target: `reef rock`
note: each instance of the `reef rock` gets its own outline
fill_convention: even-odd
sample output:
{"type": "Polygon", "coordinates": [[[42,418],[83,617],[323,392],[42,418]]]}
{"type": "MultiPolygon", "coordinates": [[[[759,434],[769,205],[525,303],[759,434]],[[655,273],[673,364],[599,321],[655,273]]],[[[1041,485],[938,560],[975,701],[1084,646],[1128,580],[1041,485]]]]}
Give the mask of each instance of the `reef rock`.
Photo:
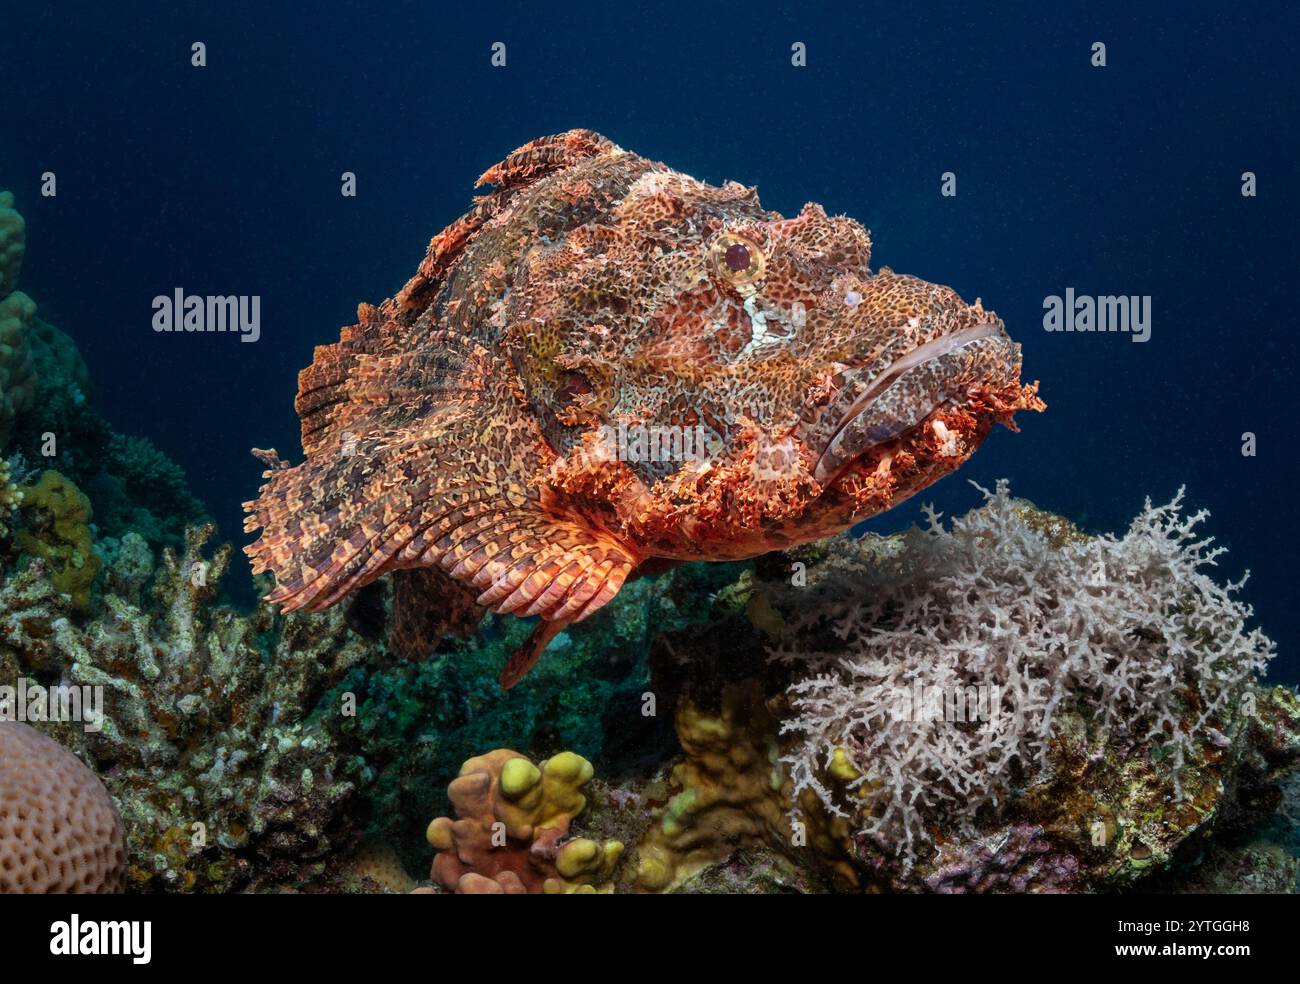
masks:
{"type": "Polygon", "coordinates": [[[348,628],[341,612],[326,617],[278,619],[264,606],[250,616],[213,604],[229,555],[229,547],[205,553],[211,526],[190,530],[183,553],[164,552],[149,595],[138,604],[110,593],[86,618],[70,619],[70,598],[55,588],[45,561],[36,559],[0,586],[0,679],[59,675],[67,685],[103,688],[105,713],[100,730],[87,730],[75,722],[50,723],[49,734],[99,766],[122,814],[129,855],[128,884],[135,889],[223,891],[274,886],[307,886],[324,873],[326,860],[352,847],[366,812],[357,794],[375,775],[355,747],[355,719],[347,715],[348,694],[326,694],[350,668],[374,657],[374,645],[348,628]]]}

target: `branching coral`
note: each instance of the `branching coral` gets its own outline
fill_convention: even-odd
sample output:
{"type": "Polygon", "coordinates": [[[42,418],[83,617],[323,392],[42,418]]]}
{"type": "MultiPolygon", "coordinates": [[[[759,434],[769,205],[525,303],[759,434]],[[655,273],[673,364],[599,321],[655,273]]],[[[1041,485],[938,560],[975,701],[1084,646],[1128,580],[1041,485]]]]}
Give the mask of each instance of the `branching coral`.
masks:
{"type": "Polygon", "coordinates": [[[122,484],[124,497],[136,511],[145,510],[152,516],[164,520],[196,522],[204,516],[205,510],[190,491],[183,470],[147,438],[114,435],[109,442],[107,458],[112,464],[113,472],[122,484]]]}
{"type": "Polygon", "coordinates": [[[810,790],[832,814],[860,816],[866,834],[910,857],[930,839],[927,828],[941,820],[970,835],[980,812],[997,807],[1027,782],[1051,779],[1060,742],[1072,727],[1104,736],[1103,748],[1147,748],[1178,795],[1181,770],[1188,761],[1218,755],[1240,713],[1235,700],[1273,654],[1275,645],[1259,631],[1245,628],[1252,609],[1234,596],[1244,581],[1221,586],[1203,571],[1224,552],[1195,532],[1207,514],[1183,515],[1181,493],[1167,506],[1146,506],[1125,535],[1088,538],[1050,522],[999,484],[995,493],[984,491],[985,505],[945,529],[932,512],[929,529],[903,535],[899,552],[868,539],[856,549],[859,573],[848,598],[818,609],[798,626],[805,640],[821,632],[828,649],[816,653],[790,641],[775,650],[774,659],[797,667],[804,678],[790,689],[795,715],[783,726],[797,741],[787,756],[797,791],[810,790]]]}

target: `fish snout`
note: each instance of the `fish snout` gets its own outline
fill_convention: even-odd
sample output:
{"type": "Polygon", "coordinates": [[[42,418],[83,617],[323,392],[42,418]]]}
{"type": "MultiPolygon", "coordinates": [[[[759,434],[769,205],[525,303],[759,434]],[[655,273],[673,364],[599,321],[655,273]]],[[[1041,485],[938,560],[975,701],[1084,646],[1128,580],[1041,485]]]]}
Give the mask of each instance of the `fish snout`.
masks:
{"type": "Polygon", "coordinates": [[[890,359],[882,359],[857,367],[838,367],[806,403],[796,434],[815,455],[814,478],[825,487],[855,458],[871,448],[894,439],[920,424],[943,404],[964,402],[972,391],[982,385],[1002,386],[1019,372],[1019,347],[1009,339],[1000,321],[994,320],[950,331],[890,359]]]}

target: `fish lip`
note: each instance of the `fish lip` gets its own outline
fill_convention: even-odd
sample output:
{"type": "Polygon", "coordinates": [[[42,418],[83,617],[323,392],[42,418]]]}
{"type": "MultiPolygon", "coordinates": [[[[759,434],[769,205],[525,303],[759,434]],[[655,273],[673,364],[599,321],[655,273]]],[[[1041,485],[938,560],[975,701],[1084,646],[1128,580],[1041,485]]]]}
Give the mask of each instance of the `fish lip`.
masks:
{"type": "MultiPolygon", "coordinates": [[[[979,341],[990,338],[1007,337],[1002,323],[995,320],[947,333],[911,349],[880,372],[864,392],[842,414],[834,430],[824,443],[813,470],[814,478],[823,486],[827,485],[853,460],[869,449],[865,448],[842,461],[833,470],[829,460],[838,438],[853,422],[863,414],[896,382],[909,370],[979,341]]],[[[934,411],[935,404],[922,416],[922,420],[934,411]]]]}

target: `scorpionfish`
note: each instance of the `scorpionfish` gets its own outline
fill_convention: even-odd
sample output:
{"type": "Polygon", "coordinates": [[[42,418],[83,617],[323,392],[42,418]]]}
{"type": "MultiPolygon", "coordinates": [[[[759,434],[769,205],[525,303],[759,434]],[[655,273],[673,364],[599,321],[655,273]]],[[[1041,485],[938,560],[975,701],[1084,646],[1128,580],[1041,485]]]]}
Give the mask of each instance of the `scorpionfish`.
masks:
{"type": "Polygon", "coordinates": [[[319,611],[388,573],[394,584],[389,646],[412,659],[429,655],[448,631],[465,636],[485,610],[541,618],[501,675],[503,687],[519,681],[558,632],[607,605],[628,578],[686,561],[743,559],[833,534],[891,507],[961,465],[991,430],[1021,409],[1042,409],[1036,386],[1020,383],[1020,351],[994,313],[942,286],[869,265],[872,241],[863,225],[810,203],[791,219],[762,208],[755,189],[731,181],[716,187],[637,155],[589,130],[535,139],[483,174],[472,210],[434,237],[414,277],[389,301],[360,305],[357,318],[300,373],[297,401],[305,459],[292,467],[271,451],[255,451],[268,467],[258,499],[245,504],[253,570],[275,573],[269,600],[291,610],[319,611]]]}

